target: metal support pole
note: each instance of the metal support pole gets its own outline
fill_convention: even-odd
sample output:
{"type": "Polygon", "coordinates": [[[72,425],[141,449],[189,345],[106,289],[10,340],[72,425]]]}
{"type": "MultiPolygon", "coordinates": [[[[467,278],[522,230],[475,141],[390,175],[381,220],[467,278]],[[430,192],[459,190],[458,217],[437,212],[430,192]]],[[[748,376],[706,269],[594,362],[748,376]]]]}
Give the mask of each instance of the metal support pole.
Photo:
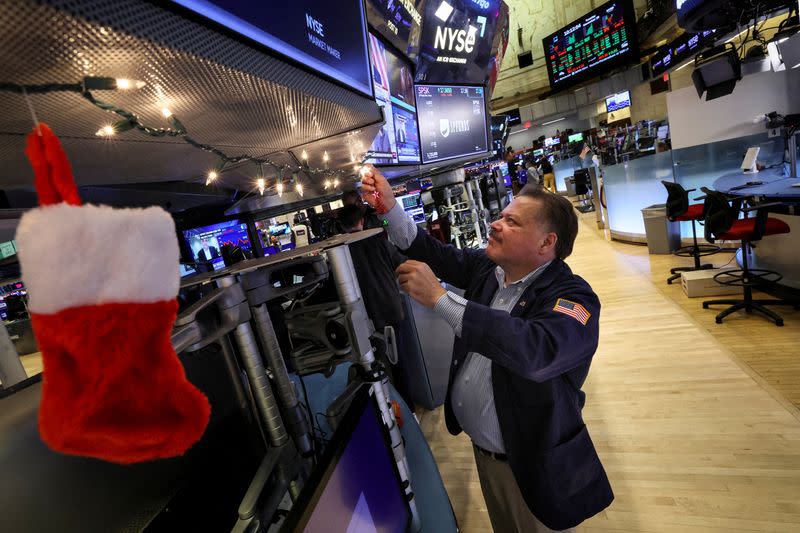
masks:
{"type": "Polygon", "coordinates": [[[8,388],[26,379],[27,375],[16,349],[11,339],[5,326],[3,325],[0,332],[0,380],[3,388],[8,388]]]}
{"type": "Polygon", "coordinates": [[[268,364],[272,373],[277,392],[284,406],[287,419],[287,424],[300,454],[306,456],[312,453],[312,446],[308,423],[297,396],[296,391],[288,373],[274,328],[266,304],[252,307],[253,316],[258,334],[267,359],[268,364]]]}
{"type": "Polygon", "coordinates": [[[791,178],[795,179],[798,177],[797,168],[797,153],[796,136],[795,134],[791,134],[788,139],[788,143],[790,155],[790,166],[791,164],[790,174],[791,178]]]}
{"type": "MultiPolygon", "coordinates": [[[[375,359],[369,339],[370,334],[367,317],[348,245],[343,245],[326,251],[340,300],[349,312],[353,349],[357,357],[357,363],[369,372],[372,368],[375,359]]],[[[389,402],[388,378],[382,382],[370,384],[380,409],[383,422],[388,428],[393,452],[405,493],[412,515],[412,531],[419,531],[421,527],[404,447],[402,436],[389,402]]]]}
{"type": "Polygon", "coordinates": [[[471,211],[473,216],[473,224],[476,236],[479,246],[483,241],[482,235],[480,230],[479,217],[479,212],[474,198],[472,189],[473,189],[474,180],[465,183],[465,186],[470,204],[471,211]]]}
{"type": "MultiPolygon", "coordinates": [[[[253,396],[266,429],[270,444],[275,447],[283,446],[289,440],[274,396],[272,392],[263,362],[257,346],[253,331],[249,323],[244,323],[237,326],[233,334],[240,352],[243,366],[249,380],[253,396]]],[[[236,282],[233,276],[217,279],[218,286],[225,287],[232,285],[236,282]]]]}

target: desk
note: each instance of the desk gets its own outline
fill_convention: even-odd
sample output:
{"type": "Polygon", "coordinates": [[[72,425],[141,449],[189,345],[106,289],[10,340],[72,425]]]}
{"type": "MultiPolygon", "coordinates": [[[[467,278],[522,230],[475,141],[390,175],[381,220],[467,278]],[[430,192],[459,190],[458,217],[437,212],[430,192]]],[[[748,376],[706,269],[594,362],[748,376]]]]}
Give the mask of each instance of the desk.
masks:
{"type": "Polygon", "coordinates": [[[791,178],[784,166],[767,169],[755,174],[733,173],[722,176],[714,182],[713,189],[727,194],[738,196],[759,196],[769,200],[800,202],[800,186],[795,187],[791,184],[800,183],[800,178],[791,178]],[[762,182],[761,185],[741,187],[748,182],[762,182]]]}
{"type": "Polygon", "coordinates": [[[755,196],[764,201],[779,201],[798,204],[792,207],[791,214],[781,214],[773,213],[769,216],[785,221],[790,227],[791,233],[770,236],[757,243],[752,254],[754,268],[762,268],[776,271],[784,275],[780,284],[800,290],[800,265],[797,260],[797,251],[800,247],[800,194],[800,187],[793,187],[792,183],[800,183],[800,178],[791,178],[784,165],[778,167],[764,170],[756,174],[733,173],[722,176],[714,182],[712,189],[735,196],[755,196]],[[735,188],[753,181],[761,181],[760,185],[735,188]]]}

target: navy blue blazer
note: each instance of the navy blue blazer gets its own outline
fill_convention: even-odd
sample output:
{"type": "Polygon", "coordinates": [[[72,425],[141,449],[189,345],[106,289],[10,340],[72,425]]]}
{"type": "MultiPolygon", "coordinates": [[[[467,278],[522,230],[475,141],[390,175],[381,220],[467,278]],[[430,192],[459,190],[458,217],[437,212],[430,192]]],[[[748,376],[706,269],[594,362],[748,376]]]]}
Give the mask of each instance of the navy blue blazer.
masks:
{"type": "Polygon", "coordinates": [[[609,506],[613,500],[613,492],[582,418],[585,395],[580,389],[585,380],[598,343],[600,301],[587,282],[572,273],[565,261],[555,259],[521,296],[511,313],[489,308],[498,285],[494,271],[496,266],[483,251],[458,249],[441,243],[420,230],[410,248],[404,252],[409,258],[426,262],[440,279],[464,290],[468,302],[464,317],[461,337],[456,337],[445,405],[446,425],[454,436],[462,431],[452,409],[450,393],[454,377],[469,352],[478,352],[490,359],[496,410],[511,469],[530,510],[547,527],[557,530],[573,527],[609,506]],[[555,310],[559,299],[582,305],[590,315],[586,324],[567,314],[555,310]]]}

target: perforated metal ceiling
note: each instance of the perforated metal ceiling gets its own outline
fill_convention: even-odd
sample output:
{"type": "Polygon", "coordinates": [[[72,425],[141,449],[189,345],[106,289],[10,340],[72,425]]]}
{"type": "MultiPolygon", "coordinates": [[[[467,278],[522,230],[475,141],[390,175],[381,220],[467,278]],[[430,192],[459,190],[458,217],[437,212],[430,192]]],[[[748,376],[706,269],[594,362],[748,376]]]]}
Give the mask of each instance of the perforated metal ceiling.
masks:
{"type": "MultiPolygon", "coordinates": [[[[57,0],[45,4],[16,1],[0,2],[0,81],[30,84],[54,82],[74,83],[86,76],[122,77],[143,80],[148,84],[139,91],[96,91],[96,96],[138,114],[145,124],[167,128],[160,108],[169,107],[198,141],[217,146],[230,155],[265,155],[310,143],[382,121],[378,106],[371,100],[274,57],[262,50],[160,6],[140,0],[113,1],[57,0]]],[[[99,127],[119,117],[95,108],[75,93],[54,93],[29,96],[37,115],[60,136],[72,162],[79,185],[167,181],[196,181],[217,159],[213,156],[192,148],[175,138],[149,138],[136,131],[123,132],[110,141],[94,136],[99,127]]],[[[32,119],[22,96],[0,92],[0,188],[31,185],[32,173],[24,155],[24,137],[32,128],[32,119]]],[[[247,187],[254,175],[251,167],[223,175],[228,186],[247,187]]],[[[330,165],[351,165],[349,151],[330,165]]]]}

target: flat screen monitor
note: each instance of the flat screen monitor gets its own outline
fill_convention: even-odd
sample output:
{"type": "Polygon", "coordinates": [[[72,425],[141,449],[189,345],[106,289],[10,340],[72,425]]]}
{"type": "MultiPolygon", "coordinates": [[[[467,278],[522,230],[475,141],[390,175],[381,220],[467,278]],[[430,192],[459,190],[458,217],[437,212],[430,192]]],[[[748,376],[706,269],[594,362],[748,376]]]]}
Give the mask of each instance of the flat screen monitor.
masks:
{"type": "Polygon", "coordinates": [[[554,147],[560,145],[561,141],[560,137],[546,137],[544,143],[545,147],[548,148],[554,147]]]}
{"type": "Polygon", "coordinates": [[[377,31],[385,39],[412,61],[416,60],[419,50],[423,10],[425,0],[365,0],[365,6],[369,25],[377,31]]]}
{"type": "Polygon", "coordinates": [[[611,113],[630,106],[631,104],[630,95],[629,91],[624,91],[608,97],[607,97],[605,101],[606,102],[607,112],[611,113]]]}
{"type": "Polygon", "coordinates": [[[553,90],[561,90],[596,76],[618,66],[637,59],[637,41],[635,27],[635,14],[631,0],[613,0],[602,5],[556,32],[543,39],[543,47],[550,85],[553,90]]]}
{"type": "Polygon", "coordinates": [[[286,2],[271,2],[255,9],[253,3],[246,0],[172,0],[177,4],[310,68],[367,95],[372,95],[366,37],[366,24],[362,2],[358,0],[338,0],[334,2],[320,2],[313,0],[294,0],[286,2]]]}
{"type": "Polygon", "coordinates": [[[411,515],[401,484],[393,454],[374,397],[363,386],[351,404],[319,463],[309,478],[281,528],[282,532],[327,533],[370,532],[379,533],[405,533],[411,521],[411,515]]]}
{"type": "Polygon", "coordinates": [[[666,45],[659,48],[655,55],[650,61],[650,68],[653,76],[658,76],[688,59],[694,56],[699,52],[707,45],[713,42],[716,36],[716,30],[710,30],[697,33],[685,33],[666,45]]]}
{"type": "Polygon", "coordinates": [[[214,270],[218,270],[225,267],[221,252],[222,245],[234,245],[249,251],[251,247],[247,230],[247,225],[237,220],[232,220],[224,222],[183,231],[184,238],[191,252],[193,260],[199,263],[211,262],[214,270]]]}
{"type": "Polygon", "coordinates": [[[401,205],[405,212],[409,214],[413,218],[416,223],[424,222],[425,218],[423,206],[421,199],[421,193],[418,191],[412,193],[396,197],[396,201],[401,205]]]}
{"type": "Polygon", "coordinates": [[[385,122],[378,133],[370,148],[372,155],[366,162],[381,165],[404,164],[420,164],[420,145],[414,96],[413,73],[410,63],[388,48],[374,35],[370,33],[369,38],[373,72],[372,77],[376,101],[383,111],[385,122]]]}
{"type": "Polygon", "coordinates": [[[180,263],[179,268],[180,277],[186,277],[197,273],[196,268],[192,265],[188,264],[180,263]]]}
{"type": "Polygon", "coordinates": [[[583,134],[581,133],[577,133],[568,136],[568,142],[571,143],[581,142],[585,139],[583,139],[583,134]]]}
{"type": "Polygon", "coordinates": [[[498,24],[506,20],[500,15],[504,7],[500,0],[430,0],[425,3],[419,56],[415,81],[423,84],[456,83],[475,85],[485,85],[489,78],[492,60],[496,57],[495,40],[498,24]]]}
{"type": "Polygon", "coordinates": [[[292,249],[296,246],[292,238],[293,236],[291,227],[288,222],[280,223],[273,223],[270,219],[260,220],[255,222],[255,226],[265,255],[271,255],[283,251],[292,249]]]}
{"type": "Polygon", "coordinates": [[[665,139],[669,137],[669,125],[662,125],[664,126],[659,126],[657,132],[657,138],[661,139],[665,139]]]}
{"type": "Polygon", "coordinates": [[[543,155],[544,155],[544,149],[535,149],[533,153],[535,157],[539,157],[543,155]]]}
{"type": "Polygon", "coordinates": [[[454,158],[488,152],[489,146],[485,101],[485,91],[483,87],[448,86],[440,85],[415,85],[417,107],[419,111],[420,129],[420,137],[422,148],[422,163],[431,163],[454,158]]]}

